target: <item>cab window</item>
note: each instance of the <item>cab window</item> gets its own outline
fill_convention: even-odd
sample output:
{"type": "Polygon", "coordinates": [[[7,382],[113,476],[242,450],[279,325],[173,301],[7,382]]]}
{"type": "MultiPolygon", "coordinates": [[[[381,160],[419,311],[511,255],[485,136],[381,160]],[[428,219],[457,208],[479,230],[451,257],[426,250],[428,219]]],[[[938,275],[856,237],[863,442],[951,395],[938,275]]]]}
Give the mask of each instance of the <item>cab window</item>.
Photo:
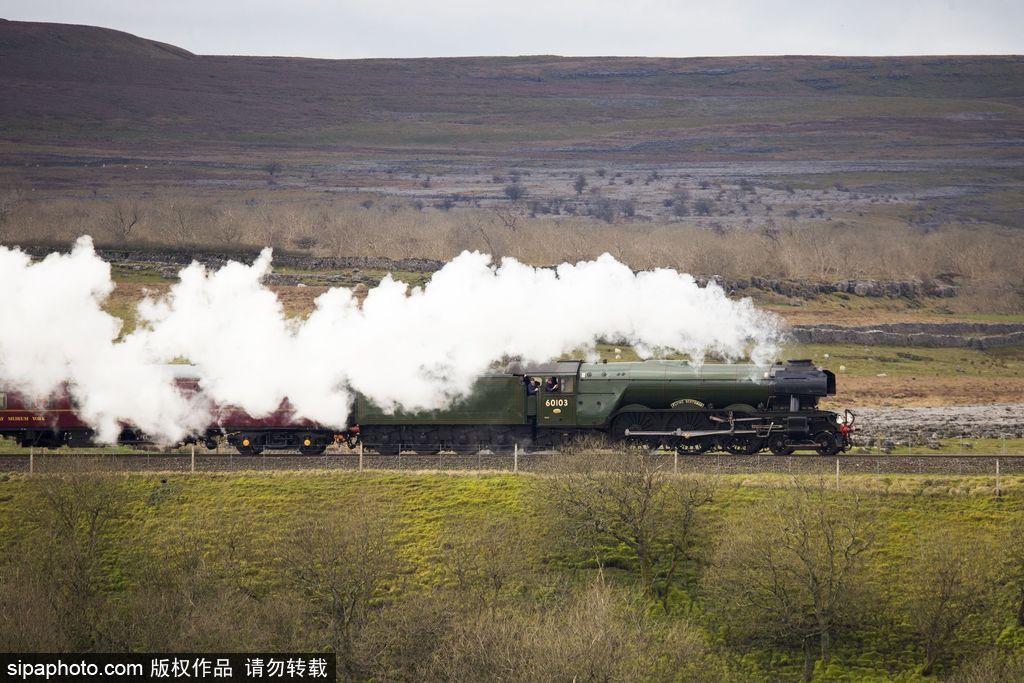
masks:
{"type": "Polygon", "coordinates": [[[575,377],[555,377],[553,376],[546,379],[544,385],[546,393],[574,393],[575,377]]]}

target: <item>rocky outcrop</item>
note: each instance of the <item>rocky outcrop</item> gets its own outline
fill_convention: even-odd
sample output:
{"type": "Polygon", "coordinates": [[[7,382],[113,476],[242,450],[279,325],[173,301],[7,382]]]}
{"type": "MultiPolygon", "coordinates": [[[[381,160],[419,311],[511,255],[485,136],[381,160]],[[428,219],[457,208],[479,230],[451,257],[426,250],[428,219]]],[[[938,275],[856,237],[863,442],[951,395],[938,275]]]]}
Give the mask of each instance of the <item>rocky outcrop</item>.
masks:
{"type": "Polygon", "coordinates": [[[897,323],[858,327],[846,327],[831,325],[794,325],[790,331],[794,340],[803,343],[826,344],[854,344],[870,346],[882,345],[939,348],[952,347],[986,349],[1024,344],[1024,323],[980,323],[952,322],[948,323],[897,323]]]}
{"type": "MultiPolygon", "coordinates": [[[[756,290],[797,298],[811,298],[819,295],[836,293],[859,297],[892,298],[951,297],[957,295],[957,287],[951,283],[934,280],[907,280],[891,281],[864,279],[823,282],[755,277],[736,279],[713,276],[696,278],[703,285],[713,282],[734,294],[751,294],[756,290]]],[[[179,269],[195,260],[212,269],[222,266],[231,260],[252,261],[258,257],[259,250],[245,249],[216,251],[159,247],[160,248],[97,249],[97,253],[106,260],[120,265],[139,264],[158,269],[171,279],[179,269]]],[[[443,261],[419,258],[391,259],[383,257],[349,256],[326,257],[303,253],[274,250],[274,266],[310,271],[367,270],[431,273],[445,265],[443,261]]],[[[42,257],[56,249],[52,246],[33,245],[22,248],[34,257],[42,257]]],[[[346,283],[352,279],[324,273],[324,276],[311,276],[330,284],[346,283]]],[[[280,284],[288,284],[291,279],[274,275],[280,284]]]]}
{"type": "MultiPolygon", "coordinates": [[[[250,262],[259,257],[259,250],[216,251],[218,252],[183,249],[97,249],[97,254],[105,260],[116,264],[131,263],[152,266],[178,266],[172,271],[175,276],[178,269],[195,261],[211,268],[217,268],[232,260],[250,262]]],[[[308,270],[318,270],[367,269],[393,271],[431,272],[441,269],[445,262],[421,258],[393,259],[381,257],[327,257],[275,250],[273,261],[275,266],[308,270]]],[[[22,249],[34,257],[42,257],[56,249],[52,247],[32,246],[22,249]]]]}
{"type": "Polygon", "coordinates": [[[856,410],[855,441],[862,445],[877,446],[884,449],[899,445],[925,445],[946,438],[976,439],[980,438],[1005,439],[1024,437],[1024,404],[1007,404],[914,408],[862,408],[856,410]]]}
{"type": "Polygon", "coordinates": [[[958,289],[953,283],[936,280],[920,280],[916,279],[892,281],[865,279],[849,279],[832,282],[818,282],[799,280],[753,277],[745,279],[728,279],[716,276],[709,278],[697,278],[700,283],[715,282],[730,292],[740,293],[750,289],[773,292],[781,295],[799,298],[809,298],[820,295],[837,293],[863,297],[886,298],[896,298],[900,297],[916,299],[927,296],[947,298],[957,296],[958,289]]]}

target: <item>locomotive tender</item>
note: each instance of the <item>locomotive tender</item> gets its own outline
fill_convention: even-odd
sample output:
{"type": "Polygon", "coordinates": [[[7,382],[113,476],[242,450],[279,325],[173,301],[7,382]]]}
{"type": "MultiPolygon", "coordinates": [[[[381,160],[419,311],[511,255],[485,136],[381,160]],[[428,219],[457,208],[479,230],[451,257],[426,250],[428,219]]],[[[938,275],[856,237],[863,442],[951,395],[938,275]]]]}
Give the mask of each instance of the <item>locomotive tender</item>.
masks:
{"type": "MultiPolygon", "coordinates": [[[[715,449],[737,454],[753,454],[765,448],[780,455],[808,449],[829,456],[849,449],[854,415],[847,410],[844,416],[817,408],[820,398],[836,394],[835,375],[803,359],[765,368],[747,364],[693,364],[687,361],[651,360],[640,362],[602,362],[562,361],[532,365],[511,364],[504,372],[482,375],[466,395],[442,410],[417,412],[384,410],[358,395],[346,427],[341,430],[294,418],[286,402],[272,414],[257,419],[233,407],[215,409],[214,424],[186,441],[215,448],[222,439],[242,453],[255,454],[268,450],[296,450],[308,454],[320,454],[333,442],[360,443],[383,454],[491,449],[556,447],[587,435],[602,435],[613,441],[674,449],[682,453],[700,453],[715,449]]],[[[12,438],[24,446],[83,446],[92,443],[93,431],[77,416],[72,402],[66,394],[32,406],[15,393],[0,393],[0,436],[12,438]]],[[[177,383],[183,392],[199,391],[199,382],[188,366],[174,366],[177,383]]],[[[120,440],[126,443],[147,441],[145,435],[125,424],[120,440]]]]}

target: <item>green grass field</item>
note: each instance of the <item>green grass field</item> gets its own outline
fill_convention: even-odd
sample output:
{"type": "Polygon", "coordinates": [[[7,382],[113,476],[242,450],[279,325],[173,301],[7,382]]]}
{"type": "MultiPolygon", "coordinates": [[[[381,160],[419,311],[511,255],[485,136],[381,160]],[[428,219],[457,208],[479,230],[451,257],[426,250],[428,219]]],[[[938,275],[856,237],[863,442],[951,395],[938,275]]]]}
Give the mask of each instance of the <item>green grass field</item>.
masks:
{"type": "MultiPolygon", "coordinates": [[[[404,566],[404,581],[391,587],[381,600],[410,601],[452,581],[444,562],[450,531],[469,520],[513,521],[543,527],[535,507],[538,477],[495,474],[454,475],[418,473],[281,473],[193,474],[126,475],[118,478],[127,498],[123,511],[105,532],[111,542],[105,570],[119,578],[106,589],[113,593],[130,588],[134,580],[133,556],[157,557],[189,537],[211,549],[230,542],[235,554],[230,570],[244,573],[247,590],[266,597],[284,588],[284,578],[275,568],[277,549],[302,522],[334,514],[358,514],[368,499],[388,512],[389,533],[404,566]]],[[[988,483],[979,477],[846,477],[840,498],[861,497],[876,519],[877,551],[870,568],[880,588],[894,588],[906,576],[917,539],[931,529],[971,538],[1002,533],[1010,521],[1024,514],[1024,490],[1021,478],[1008,478],[1002,498],[995,497],[988,483]]],[[[899,618],[884,618],[841,639],[828,666],[818,665],[816,681],[860,680],[887,681],[925,680],[916,671],[921,651],[899,618]]],[[[784,650],[730,645],[718,636],[696,584],[680,584],[671,613],[653,616],[661,624],[686,616],[700,624],[716,659],[729,664],[741,680],[794,680],[800,673],[799,653],[784,650]]],[[[794,479],[780,475],[736,475],[715,479],[707,530],[700,543],[709,548],[728,521],[793,486],[794,479]]],[[[40,543],[33,530],[42,504],[29,476],[0,474],[0,555],[9,564],[24,542],[40,543]]],[[[531,578],[519,599],[543,602],[551,580],[585,584],[599,573],[587,557],[564,554],[543,544],[530,546],[528,561],[531,578]]],[[[973,630],[956,654],[943,660],[939,673],[950,671],[958,662],[999,643],[1011,650],[1024,644],[1024,631],[1011,627],[1010,611],[998,608],[981,629],[973,630]]],[[[616,585],[629,586],[636,578],[624,548],[608,547],[603,572],[616,585]]],[[[899,590],[889,590],[887,610],[898,616],[902,599],[899,590]]],[[[207,562],[223,561],[223,557],[211,551],[207,562]]]]}

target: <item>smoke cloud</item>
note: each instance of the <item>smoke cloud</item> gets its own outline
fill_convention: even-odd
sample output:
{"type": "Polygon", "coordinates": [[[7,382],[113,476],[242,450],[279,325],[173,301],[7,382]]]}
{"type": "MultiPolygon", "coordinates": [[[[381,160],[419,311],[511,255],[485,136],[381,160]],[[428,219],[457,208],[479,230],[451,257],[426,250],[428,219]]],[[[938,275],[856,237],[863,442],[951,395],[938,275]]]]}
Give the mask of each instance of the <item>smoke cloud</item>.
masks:
{"type": "Polygon", "coordinates": [[[80,415],[94,428],[102,441],[116,441],[123,420],[166,441],[175,441],[202,425],[205,413],[197,399],[184,398],[176,389],[170,372],[146,347],[143,338],[133,336],[116,343],[122,321],[102,310],[102,305],[114,288],[109,265],[95,255],[90,238],[79,238],[69,255],[51,254],[36,264],[23,252],[0,247],[0,289],[6,298],[0,309],[0,388],[18,391],[35,400],[48,398],[67,383],[80,415]]]}
{"type": "Polygon", "coordinates": [[[360,392],[384,407],[441,408],[467,390],[495,361],[512,356],[539,363],[611,338],[633,344],[644,357],[678,351],[699,362],[709,355],[767,363],[777,354],[781,333],[777,317],[755,308],[750,300],[730,300],[718,285],[699,286],[692,276],[666,268],[636,273],[607,254],[593,260],[549,269],[532,267],[508,258],[495,265],[487,254],[465,252],[440,269],[425,286],[412,288],[388,276],[360,303],[347,288],[334,288],[317,297],[314,311],[304,320],[288,318],[280,301],[261,281],[272,268],[269,248],[251,264],[231,263],[215,271],[193,262],[164,296],[145,299],[138,307],[138,329],[118,341],[120,322],[100,308],[113,289],[109,265],[97,257],[87,236],[67,255],[52,254],[34,265],[22,252],[0,247],[0,285],[13,301],[0,310],[0,384],[41,398],[68,382],[87,419],[105,440],[115,438],[121,422],[133,423],[156,438],[171,442],[209,422],[207,403],[237,406],[256,416],[274,411],[286,397],[298,416],[336,427],[345,425],[353,392],[360,392]],[[182,398],[164,364],[186,358],[200,379],[201,397],[182,398]]]}

